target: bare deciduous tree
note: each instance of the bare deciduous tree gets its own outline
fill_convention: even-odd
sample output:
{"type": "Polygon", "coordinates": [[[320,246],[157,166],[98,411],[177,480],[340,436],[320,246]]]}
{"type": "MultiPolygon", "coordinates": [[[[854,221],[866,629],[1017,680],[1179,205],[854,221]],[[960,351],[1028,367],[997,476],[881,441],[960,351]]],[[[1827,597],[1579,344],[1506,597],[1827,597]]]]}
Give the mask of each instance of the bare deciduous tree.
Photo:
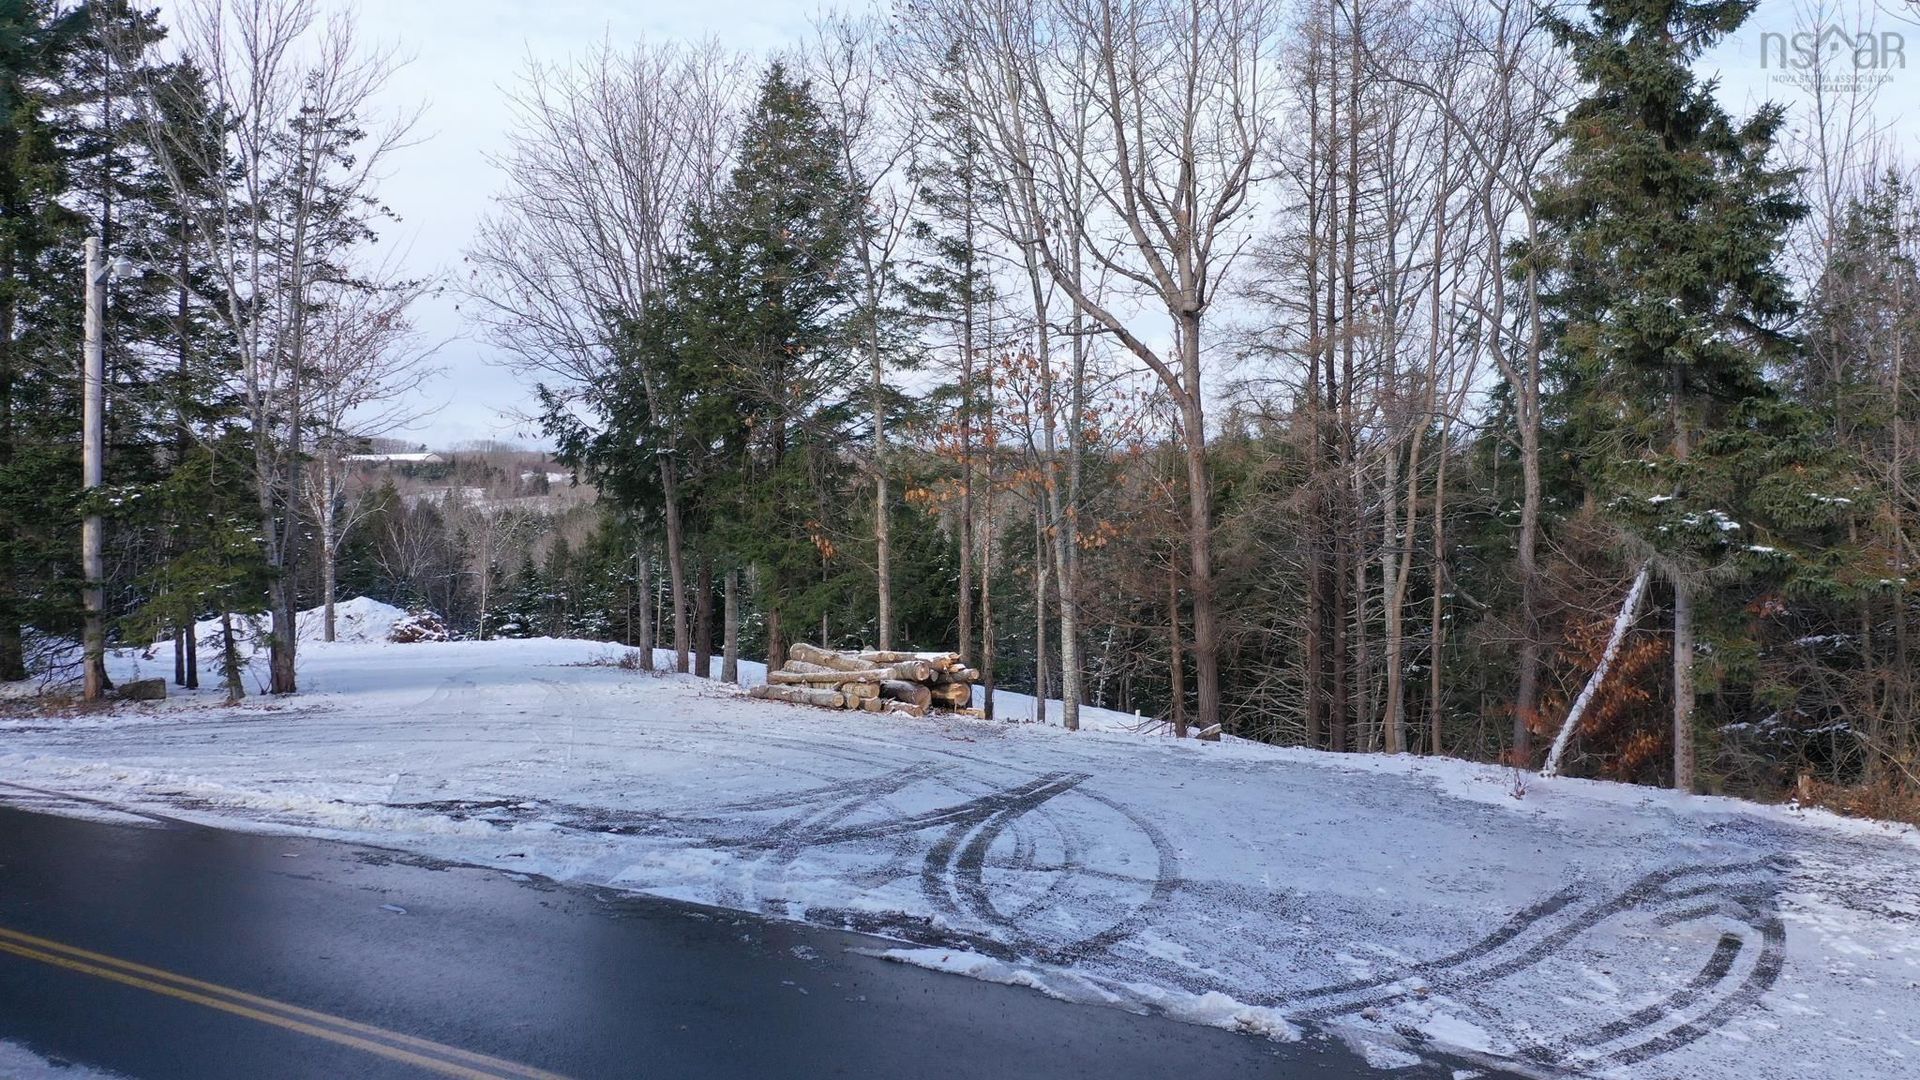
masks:
{"type": "MultiPolygon", "coordinates": [[[[688,212],[709,202],[730,157],[741,60],[713,42],[697,45],[637,45],[622,53],[605,43],[570,65],[529,62],[514,99],[515,122],[510,149],[495,161],[505,177],[496,212],[483,223],[467,256],[471,274],[465,287],[477,306],[476,318],[521,371],[538,377],[564,400],[589,405],[618,359],[621,335],[645,315],[671,255],[679,249],[688,212]]],[[[678,671],[689,671],[692,641],[679,464],[665,453],[658,460],[678,671]]],[[[654,372],[641,371],[650,410],[661,415],[660,386],[654,372]]]]}
{"type": "Polygon", "coordinates": [[[162,168],[220,294],[216,308],[240,357],[237,378],[251,432],[263,545],[270,570],[270,690],[282,694],[296,691],[293,574],[298,554],[298,502],[310,391],[312,317],[320,289],[372,235],[371,222],[384,211],[376,199],[377,182],[391,155],[406,144],[413,126],[411,114],[383,115],[378,104],[399,61],[391,49],[365,47],[356,37],[350,12],[321,19],[312,0],[186,0],[179,8],[174,32],[183,54],[204,78],[205,96],[188,96],[169,83],[155,87],[156,106],[143,117],[162,168]],[[225,195],[210,202],[198,197],[196,177],[228,177],[225,195]]]}
{"type": "Polygon", "coordinates": [[[412,307],[433,288],[429,282],[399,278],[383,269],[371,275],[328,281],[317,290],[309,327],[308,422],[311,426],[313,450],[303,468],[305,509],[317,532],[317,554],[320,559],[324,641],[336,640],[337,561],[341,548],[364,513],[364,505],[350,502],[343,486],[346,455],[359,441],[388,434],[421,419],[429,409],[418,392],[439,371],[429,363],[440,345],[424,338],[411,316],[412,307]]]}
{"type": "Polygon", "coordinates": [[[1482,347],[1509,386],[1518,435],[1523,480],[1516,558],[1522,596],[1518,630],[1519,674],[1512,709],[1512,751],[1518,763],[1530,759],[1531,728],[1539,709],[1543,642],[1540,622],[1544,600],[1539,559],[1542,506],[1541,470],[1543,325],[1539,297],[1542,270],[1536,258],[1521,262],[1520,311],[1511,311],[1506,281],[1508,246],[1518,238],[1537,248],[1539,219],[1533,193],[1557,146],[1551,122],[1568,106],[1573,83],[1564,57],[1549,39],[1543,6],[1506,0],[1467,4],[1448,0],[1433,10],[1429,38],[1438,45],[1424,62],[1380,73],[1427,96],[1446,120],[1452,137],[1479,180],[1471,187],[1484,271],[1475,285],[1459,294],[1478,314],[1486,335],[1482,347]]]}
{"type": "Polygon", "coordinates": [[[887,418],[896,394],[888,379],[888,357],[900,344],[892,331],[898,306],[898,266],[918,208],[917,187],[908,167],[921,136],[905,101],[888,79],[882,22],[837,15],[821,18],[808,57],[817,97],[838,133],[843,171],[860,194],[863,208],[854,224],[853,263],[859,275],[858,313],[852,328],[868,363],[872,447],[870,466],[874,489],[874,536],[879,650],[893,649],[894,623],[892,580],[890,465],[887,418]]]}
{"type": "Polygon", "coordinates": [[[1212,508],[1202,376],[1206,318],[1251,219],[1250,189],[1270,118],[1264,99],[1272,74],[1274,6],[1266,0],[1176,0],[1123,4],[1107,0],[927,0],[912,6],[910,19],[928,57],[951,57],[964,99],[1008,188],[1014,219],[1035,229],[1021,240],[1078,310],[1146,367],[1180,412],[1189,473],[1188,540],[1199,726],[1220,722],[1219,623],[1213,587],[1212,508]],[[1063,196],[1061,177],[1086,174],[1092,199],[1082,206],[1063,196]],[[1090,270],[1112,278],[1128,295],[1109,298],[1096,290],[1090,270]],[[1173,341],[1163,343],[1158,318],[1172,321],[1173,341]]]}

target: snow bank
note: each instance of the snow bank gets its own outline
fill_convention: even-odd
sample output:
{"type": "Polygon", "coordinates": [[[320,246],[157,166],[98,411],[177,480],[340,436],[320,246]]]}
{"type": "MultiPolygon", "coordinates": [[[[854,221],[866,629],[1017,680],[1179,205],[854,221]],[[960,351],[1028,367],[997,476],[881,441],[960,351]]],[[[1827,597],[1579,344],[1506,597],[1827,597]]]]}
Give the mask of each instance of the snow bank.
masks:
{"type": "MultiPolygon", "coordinates": [[[[357,643],[386,642],[394,626],[409,615],[404,609],[361,596],[335,603],[335,643],[357,643]]],[[[296,622],[298,638],[302,643],[323,641],[325,627],[324,608],[318,607],[297,613],[296,622]]]]}
{"type": "MultiPolygon", "coordinates": [[[[337,602],[335,606],[336,644],[347,643],[358,644],[386,642],[394,625],[408,616],[404,609],[361,596],[337,602]]],[[[302,643],[325,643],[325,607],[314,607],[296,613],[295,622],[298,640],[302,643]]],[[[234,619],[236,637],[251,650],[264,640],[269,630],[270,619],[264,614],[236,615],[234,619]]],[[[195,623],[195,635],[203,654],[208,649],[219,649],[222,639],[222,624],[217,618],[195,623]]],[[[170,648],[171,641],[156,642],[156,647],[170,648]]]]}
{"type": "Polygon", "coordinates": [[[13,1080],[120,1080],[120,1074],[101,1071],[70,1063],[57,1063],[42,1057],[25,1047],[14,1043],[0,1042],[0,1076],[13,1080]]]}

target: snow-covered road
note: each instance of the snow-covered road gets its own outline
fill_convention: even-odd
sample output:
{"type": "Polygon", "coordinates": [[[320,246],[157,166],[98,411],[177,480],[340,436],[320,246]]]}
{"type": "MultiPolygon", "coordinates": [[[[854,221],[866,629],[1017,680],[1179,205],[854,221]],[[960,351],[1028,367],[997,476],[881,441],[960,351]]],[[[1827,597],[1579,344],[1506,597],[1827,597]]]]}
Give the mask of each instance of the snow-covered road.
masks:
{"type": "MultiPolygon", "coordinates": [[[[1520,798],[1510,771],[1450,761],[1349,756],[953,718],[917,721],[748,700],[727,686],[612,667],[614,647],[582,642],[314,645],[302,654],[305,695],[230,709],[190,698],[88,718],[0,720],[0,776],[27,805],[98,814],[100,805],[45,797],[53,791],[239,827],[319,833],[466,861],[866,930],[901,940],[900,958],[1093,1000],[1288,1037],[1295,1021],[1342,1031],[1383,1068],[1410,1063],[1428,1045],[1517,1069],[1642,1077],[1912,1077],[1920,1067],[1920,840],[1910,831],[1769,807],[1584,781],[1528,777],[1520,798]]],[[[171,669],[165,652],[137,664],[149,674],[171,669]]]]}

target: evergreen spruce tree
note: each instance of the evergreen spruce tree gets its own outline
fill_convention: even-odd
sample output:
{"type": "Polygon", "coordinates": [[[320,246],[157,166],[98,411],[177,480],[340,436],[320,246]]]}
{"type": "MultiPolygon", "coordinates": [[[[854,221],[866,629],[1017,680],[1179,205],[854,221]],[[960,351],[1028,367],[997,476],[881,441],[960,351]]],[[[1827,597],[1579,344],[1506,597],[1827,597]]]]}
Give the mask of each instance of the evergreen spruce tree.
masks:
{"type": "Polygon", "coordinates": [[[1795,348],[1782,327],[1795,308],[1787,282],[1775,264],[1785,231],[1803,212],[1790,193],[1791,175],[1768,161],[1783,114],[1772,105],[1737,123],[1716,103],[1713,83],[1697,79],[1689,66],[1703,51],[1745,22],[1755,0],[1594,0],[1584,21],[1557,15],[1550,24],[1589,90],[1561,125],[1568,149],[1561,170],[1538,194],[1551,248],[1522,255],[1552,261],[1549,296],[1559,366],[1555,372],[1568,449],[1583,460],[1588,495],[1644,545],[1673,587],[1673,784],[1691,790],[1695,781],[1694,600],[1707,569],[1724,559],[1729,536],[1741,526],[1723,502],[1725,462],[1713,460],[1709,436],[1754,419],[1747,406],[1771,397],[1764,372],[1795,348]]]}
{"type": "Polygon", "coordinates": [[[0,682],[24,678],[23,624],[58,633],[73,624],[77,602],[78,396],[73,361],[80,315],[79,218],[61,201],[71,182],[51,103],[74,23],[44,0],[0,0],[0,682]]]}
{"type": "Polygon", "coordinates": [[[571,603],[572,565],[570,546],[564,536],[556,536],[550,545],[540,577],[545,587],[539,595],[540,605],[536,614],[538,632],[541,636],[566,637],[571,603]]]}
{"type": "MultiPolygon", "coordinates": [[[[175,636],[178,683],[197,687],[197,644],[188,637],[206,592],[191,585],[208,563],[186,538],[205,535],[198,508],[172,490],[173,474],[204,453],[231,453],[244,448],[229,437],[238,402],[221,386],[234,358],[211,316],[209,275],[182,223],[201,208],[181,205],[182,198],[211,202],[221,197],[217,178],[190,175],[185,190],[177,190],[163,169],[144,113],[191,104],[204,116],[205,86],[191,65],[159,58],[166,31],[156,11],[137,8],[126,0],[102,0],[77,9],[71,43],[64,53],[59,89],[52,99],[73,187],[68,201],[82,217],[85,230],[101,238],[108,258],[128,257],[142,272],[111,283],[107,293],[104,349],[107,375],[106,482],[111,493],[104,517],[114,573],[107,583],[107,605],[126,625],[175,636]],[[180,621],[171,626],[155,626],[146,608],[176,612],[180,621]],[[178,518],[156,521],[142,504],[172,506],[178,518]],[[151,589],[187,588],[179,597],[151,589]]],[[[229,463],[214,463],[215,472],[229,472],[229,463]]],[[[174,138],[187,138],[184,119],[174,138]]]]}
{"type": "Polygon", "coordinates": [[[524,558],[511,590],[505,597],[505,602],[496,608],[492,630],[494,636],[510,638],[523,638],[537,636],[538,613],[543,602],[545,584],[539,568],[528,551],[524,558]]]}
{"type": "MultiPolygon", "coordinates": [[[[167,534],[173,541],[168,557],[157,560],[131,584],[143,601],[120,620],[124,638],[147,643],[184,627],[174,638],[176,649],[185,649],[198,619],[258,611],[265,596],[268,570],[257,534],[252,472],[247,463],[245,435],[235,428],[221,438],[195,445],[163,478],[143,488],[121,520],[132,531],[167,534]]],[[[217,665],[224,675],[230,701],[245,693],[232,657],[225,655],[223,642],[210,642],[224,650],[217,665]]],[[[197,666],[183,672],[182,684],[191,689],[199,685],[197,666]]]]}
{"type": "Polygon", "coordinates": [[[604,502],[618,508],[637,534],[646,535],[664,529],[667,508],[660,459],[666,457],[676,461],[681,501],[690,513],[699,500],[698,475],[704,460],[689,415],[695,403],[676,393],[680,386],[656,373],[673,372],[682,343],[681,312],[672,295],[662,292],[649,297],[645,316],[626,322],[615,336],[617,354],[604,383],[589,390],[586,402],[594,412],[591,425],[576,412],[575,402],[542,387],[542,427],[555,442],[557,460],[582,472],[604,502]]]}
{"type": "Polygon", "coordinates": [[[854,300],[848,262],[860,203],[840,164],[838,140],[805,85],[776,62],[768,69],[742,132],[737,166],[713,206],[691,221],[688,252],[672,269],[673,306],[679,312],[673,383],[679,396],[690,403],[686,425],[717,458],[708,483],[710,501],[728,512],[714,517],[727,534],[718,541],[741,562],[757,566],[771,664],[782,663],[786,638],[834,610],[856,568],[839,549],[849,532],[843,505],[847,432],[858,412],[854,397],[860,362],[847,333],[854,300]]]}
{"type": "Polygon", "coordinates": [[[75,33],[63,53],[58,92],[51,98],[71,183],[68,202],[83,219],[86,232],[100,237],[108,260],[125,256],[143,271],[112,282],[107,291],[104,347],[111,407],[108,411],[109,483],[151,481],[163,470],[175,440],[170,371],[177,352],[176,294],[170,279],[179,245],[174,194],[147,137],[150,131],[142,118],[155,84],[194,83],[183,68],[160,63],[155,57],[166,33],[156,11],[136,9],[125,0],[100,0],[77,9],[75,33]]]}

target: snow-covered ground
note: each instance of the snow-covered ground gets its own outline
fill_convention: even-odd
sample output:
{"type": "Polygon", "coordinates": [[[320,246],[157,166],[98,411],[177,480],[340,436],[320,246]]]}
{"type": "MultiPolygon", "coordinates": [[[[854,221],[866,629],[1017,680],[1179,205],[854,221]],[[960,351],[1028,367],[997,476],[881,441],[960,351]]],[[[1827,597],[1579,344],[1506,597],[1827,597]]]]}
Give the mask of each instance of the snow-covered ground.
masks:
{"type": "MultiPolygon", "coordinates": [[[[69,719],[38,718],[0,699],[0,780],[36,807],[106,815],[121,807],[244,828],[309,833],[863,930],[900,940],[895,958],[1085,999],[1288,1038],[1303,1021],[1343,1033],[1384,1070],[1410,1064],[1431,1047],[1525,1072],[1688,1078],[1914,1077],[1920,1069],[1920,839],[1912,831],[1809,812],[1577,780],[1525,778],[1495,767],[1409,757],[1339,756],[1235,742],[1207,744],[1129,733],[1133,717],[1102,713],[1080,734],[1028,723],[841,713],[753,700],[714,682],[620,669],[617,645],[549,640],[392,645],[368,640],[304,647],[301,696],[220,708],[216,691],[69,719]]],[[[114,658],[115,678],[171,672],[169,652],[114,658]]],[[[1032,706],[1001,701],[1001,716],[1018,721],[1032,706]]]]}
{"type": "Polygon", "coordinates": [[[8,1080],[118,1080],[118,1074],[99,1071],[70,1063],[58,1062],[43,1058],[26,1047],[11,1043],[0,1042],[0,1076],[8,1080]]]}

